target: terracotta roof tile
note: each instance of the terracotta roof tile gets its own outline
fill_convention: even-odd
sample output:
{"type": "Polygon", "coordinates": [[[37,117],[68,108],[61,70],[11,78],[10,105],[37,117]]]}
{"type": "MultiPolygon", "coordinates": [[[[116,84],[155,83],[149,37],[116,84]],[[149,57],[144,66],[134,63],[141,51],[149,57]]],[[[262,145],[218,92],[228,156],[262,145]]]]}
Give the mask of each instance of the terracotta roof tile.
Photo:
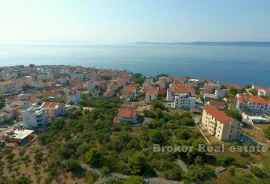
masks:
{"type": "Polygon", "coordinates": [[[214,117],[219,121],[222,123],[225,123],[232,122],[234,119],[228,116],[223,112],[215,108],[210,106],[206,106],[204,109],[206,112],[214,117]]]}

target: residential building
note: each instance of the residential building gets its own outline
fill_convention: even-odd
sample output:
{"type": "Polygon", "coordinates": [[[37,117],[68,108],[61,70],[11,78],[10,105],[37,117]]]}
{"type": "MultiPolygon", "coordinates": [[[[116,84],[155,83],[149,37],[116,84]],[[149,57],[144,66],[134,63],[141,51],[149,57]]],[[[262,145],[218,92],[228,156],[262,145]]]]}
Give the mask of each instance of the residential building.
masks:
{"type": "Polygon", "coordinates": [[[209,79],[207,83],[209,86],[213,86],[215,90],[216,89],[220,89],[221,85],[220,87],[220,81],[218,81],[214,79],[209,79]]]}
{"type": "Polygon", "coordinates": [[[170,79],[167,77],[159,77],[158,80],[158,85],[163,88],[166,89],[167,89],[170,79]]]}
{"type": "Polygon", "coordinates": [[[64,105],[63,103],[53,102],[43,102],[41,106],[41,108],[45,110],[45,115],[46,113],[47,118],[56,118],[60,116],[64,116],[64,105]]]}
{"type": "Polygon", "coordinates": [[[46,117],[45,110],[43,108],[39,107],[35,104],[33,104],[33,105],[25,107],[22,111],[22,115],[23,127],[27,129],[34,129],[38,127],[39,126],[44,126],[48,124],[48,121],[46,117]]]}
{"type": "Polygon", "coordinates": [[[108,90],[102,95],[105,97],[112,97],[114,93],[112,90],[108,90]]]}
{"type": "Polygon", "coordinates": [[[99,81],[89,80],[90,81],[86,82],[86,88],[90,91],[94,90],[95,89],[100,89],[100,86],[99,81]]]}
{"type": "Polygon", "coordinates": [[[84,81],[84,74],[85,73],[81,72],[76,71],[76,72],[71,73],[71,80],[77,78],[78,78],[82,81],[84,81]]]}
{"type": "Polygon", "coordinates": [[[32,134],[34,133],[34,130],[21,129],[18,129],[14,130],[6,131],[4,136],[2,136],[2,140],[3,139],[7,142],[22,144],[27,142],[28,141],[33,138],[32,134]]]}
{"type": "Polygon", "coordinates": [[[157,91],[151,90],[149,90],[145,92],[145,102],[147,102],[148,103],[157,98],[158,94],[157,91]]]}
{"type": "Polygon", "coordinates": [[[57,80],[56,78],[56,82],[62,84],[66,84],[70,82],[70,78],[68,76],[64,75],[60,76],[57,80]]]}
{"type": "Polygon", "coordinates": [[[223,102],[210,100],[210,101],[206,103],[208,107],[209,106],[210,106],[220,110],[224,110],[225,108],[225,103],[223,102]]]}
{"type": "Polygon", "coordinates": [[[205,129],[206,128],[210,134],[215,136],[219,139],[226,142],[230,142],[239,139],[242,134],[242,127],[241,123],[234,119],[228,116],[223,112],[215,108],[210,106],[206,106],[203,111],[202,119],[202,123],[205,129]]]}
{"type": "Polygon", "coordinates": [[[182,84],[171,84],[167,91],[166,101],[169,102],[167,105],[169,108],[186,109],[190,109],[195,108],[196,98],[194,97],[195,95],[195,89],[187,86],[183,86],[182,84]]]}
{"type": "Polygon", "coordinates": [[[211,94],[205,93],[203,95],[203,99],[206,101],[215,100],[219,100],[219,99],[215,94],[211,94]]]}
{"type": "Polygon", "coordinates": [[[134,124],[138,123],[137,116],[137,112],[134,110],[130,108],[126,108],[119,110],[119,111],[116,118],[114,119],[114,123],[119,123],[121,121],[126,121],[134,124]]]}
{"type": "Polygon", "coordinates": [[[150,83],[146,82],[145,81],[142,85],[142,89],[145,91],[148,91],[153,89],[153,87],[150,83]]]}
{"type": "Polygon", "coordinates": [[[129,100],[134,97],[134,93],[132,91],[128,90],[122,90],[122,99],[125,100],[129,100]]]}
{"type": "Polygon", "coordinates": [[[217,89],[216,91],[215,89],[215,95],[220,98],[224,98],[226,93],[226,90],[217,89]]]}
{"type": "Polygon", "coordinates": [[[139,85],[135,84],[130,84],[125,86],[124,85],[123,90],[130,91],[132,91],[134,95],[137,93],[137,86],[139,85]]]}
{"type": "Polygon", "coordinates": [[[37,80],[42,81],[46,81],[46,82],[53,78],[52,74],[50,73],[42,73],[39,75],[37,75],[37,80]]]}
{"type": "Polygon", "coordinates": [[[70,90],[67,94],[67,102],[71,104],[79,104],[80,102],[80,92],[75,89],[70,90]]]}
{"type": "Polygon", "coordinates": [[[270,88],[260,88],[258,91],[258,96],[270,96],[270,88]]]}
{"type": "Polygon", "coordinates": [[[178,94],[178,95],[174,97],[174,107],[177,109],[191,109],[195,108],[196,98],[191,96],[190,95],[186,93],[181,93],[183,94],[178,94]]]}
{"type": "Polygon", "coordinates": [[[17,82],[9,80],[10,81],[6,81],[0,82],[0,93],[5,94],[15,94],[21,91],[22,91],[22,84],[19,82],[17,82]]]}
{"type": "Polygon", "coordinates": [[[235,101],[235,106],[239,112],[247,111],[255,113],[260,113],[262,112],[267,113],[265,112],[270,113],[270,100],[266,100],[258,96],[254,96],[250,94],[237,94],[235,101]]]}
{"type": "Polygon", "coordinates": [[[145,82],[152,83],[154,82],[154,78],[151,76],[146,76],[145,78],[144,76],[145,82]]]}

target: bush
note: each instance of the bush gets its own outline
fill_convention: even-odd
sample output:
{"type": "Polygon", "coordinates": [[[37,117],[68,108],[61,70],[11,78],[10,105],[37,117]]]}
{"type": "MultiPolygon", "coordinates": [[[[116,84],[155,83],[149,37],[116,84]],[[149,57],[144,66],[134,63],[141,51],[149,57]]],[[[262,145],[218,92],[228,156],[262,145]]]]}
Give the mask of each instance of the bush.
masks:
{"type": "Polygon", "coordinates": [[[216,162],[218,165],[225,166],[232,165],[232,163],[236,160],[232,157],[229,157],[221,155],[220,157],[220,155],[216,157],[216,162]]]}
{"type": "Polygon", "coordinates": [[[108,180],[107,179],[106,184],[124,184],[124,181],[118,179],[112,178],[108,180]]]}
{"type": "Polygon", "coordinates": [[[142,177],[138,176],[132,176],[128,177],[124,183],[125,184],[148,184],[146,182],[142,177]]]}
{"type": "Polygon", "coordinates": [[[178,180],[178,181],[182,179],[182,175],[181,170],[176,170],[172,169],[170,170],[166,170],[164,173],[165,178],[169,180],[178,180]]]}
{"type": "Polygon", "coordinates": [[[261,169],[256,166],[251,166],[250,171],[253,175],[259,178],[263,178],[267,176],[266,175],[261,169]]]}
{"type": "Polygon", "coordinates": [[[79,170],[80,166],[79,162],[77,160],[70,158],[72,159],[67,160],[65,164],[65,167],[67,171],[74,171],[79,170]]]}
{"type": "Polygon", "coordinates": [[[214,177],[215,175],[215,174],[214,170],[211,169],[205,166],[195,165],[190,165],[188,169],[187,176],[191,181],[200,182],[207,177],[214,177]]]}
{"type": "Polygon", "coordinates": [[[227,168],[227,172],[231,175],[229,176],[234,176],[235,174],[235,168],[233,166],[230,166],[227,168]]]}

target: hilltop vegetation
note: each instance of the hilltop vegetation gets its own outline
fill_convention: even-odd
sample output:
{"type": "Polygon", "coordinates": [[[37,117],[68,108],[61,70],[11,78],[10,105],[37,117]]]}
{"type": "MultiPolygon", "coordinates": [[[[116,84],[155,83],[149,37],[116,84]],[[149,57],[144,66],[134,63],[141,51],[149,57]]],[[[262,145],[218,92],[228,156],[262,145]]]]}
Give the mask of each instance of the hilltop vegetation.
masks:
{"type": "MultiPolygon", "coordinates": [[[[244,155],[230,156],[223,154],[209,154],[205,152],[199,152],[197,148],[199,144],[206,142],[196,128],[193,119],[192,114],[188,112],[169,112],[160,101],[156,100],[151,103],[152,110],[145,110],[144,114],[146,118],[151,118],[149,122],[144,124],[140,127],[132,127],[128,122],[122,122],[118,124],[113,124],[112,122],[121,103],[117,98],[108,98],[100,97],[93,99],[88,99],[83,103],[91,104],[93,111],[78,109],[69,112],[67,120],[61,119],[55,119],[51,123],[50,129],[46,132],[39,135],[31,158],[25,152],[21,152],[17,155],[10,149],[4,149],[0,151],[5,155],[3,158],[8,165],[1,164],[0,171],[6,168],[10,169],[10,177],[0,181],[1,184],[12,183],[47,183],[60,182],[70,179],[74,182],[82,183],[93,183],[109,173],[117,173],[130,176],[126,181],[115,179],[109,179],[106,183],[145,183],[144,177],[160,177],[171,180],[200,183],[206,181],[216,183],[221,183],[216,177],[214,168],[218,166],[235,166],[226,172],[231,175],[230,179],[222,182],[227,184],[240,183],[252,183],[254,182],[267,183],[267,176],[269,176],[269,162],[266,158],[264,169],[252,168],[252,174],[236,175],[235,172],[239,172],[234,168],[244,168],[247,163],[243,158],[253,158],[248,153],[244,155]],[[158,144],[162,146],[192,146],[195,148],[186,152],[170,152],[166,151],[156,152],[153,149],[153,144],[158,144]],[[33,165],[35,172],[34,179],[20,173],[20,164],[33,165]],[[179,164],[179,160],[184,161],[188,167],[186,172],[180,164],[179,164]]],[[[26,148],[32,149],[30,144],[26,148]]],[[[2,176],[4,172],[0,172],[2,176]]]]}

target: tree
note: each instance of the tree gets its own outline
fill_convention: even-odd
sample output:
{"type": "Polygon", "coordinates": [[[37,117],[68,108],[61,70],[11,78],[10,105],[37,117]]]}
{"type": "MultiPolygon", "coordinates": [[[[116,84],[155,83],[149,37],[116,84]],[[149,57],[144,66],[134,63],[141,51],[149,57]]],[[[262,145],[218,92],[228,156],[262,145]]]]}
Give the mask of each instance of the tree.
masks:
{"type": "Polygon", "coordinates": [[[237,110],[231,109],[230,110],[226,110],[225,113],[229,116],[241,122],[242,120],[242,116],[237,110]]]}
{"type": "Polygon", "coordinates": [[[125,184],[148,184],[146,182],[142,177],[138,176],[132,176],[128,177],[124,183],[125,184]]]}
{"type": "Polygon", "coordinates": [[[235,160],[234,157],[230,157],[222,155],[218,155],[217,157],[216,155],[216,162],[218,165],[225,166],[231,165],[235,160]]]}
{"type": "Polygon", "coordinates": [[[159,109],[165,110],[166,108],[164,104],[165,103],[163,103],[157,99],[155,99],[150,102],[150,103],[153,110],[157,109],[155,108],[161,108],[159,109]]]}
{"type": "Polygon", "coordinates": [[[204,181],[202,180],[206,177],[213,177],[215,174],[215,172],[211,169],[205,166],[195,165],[190,165],[188,169],[187,176],[191,181],[199,182],[204,181]]]}
{"type": "Polygon", "coordinates": [[[98,169],[101,165],[100,166],[101,160],[101,154],[99,150],[100,149],[95,148],[91,148],[90,151],[85,154],[85,158],[86,162],[92,166],[93,167],[98,167],[98,169]]]}
{"type": "Polygon", "coordinates": [[[111,77],[109,76],[101,76],[101,80],[111,80],[111,77]]]}
{"type": "Polygon", "coordinates": [[[79,169],[80,167],[80,165],[78,161],[74,159],[70,158],[72,159],[67,160],[65,164],[66,170],[69,171],[75,171],[79,169]]]}
{"type": "Polygon", "coordinates": [[[142,74],[140,73],[135,73],[133,76],[133,82],[136,83],[142,84],[144,82],[144,78],[142,74]]]}
{"type": "Polygon", "coordinates": [[[145,117],[155,118],[156,115],[155,114],[153,111],[145,109],[143,112],[145,117]]]}
{"type": "Polygon", "coordinates": [[[50,127],[52,131],[58,132],[65,127],[65,120],[62,118],[58,118],[54,120],[53,120],[51,124],[51,127],[50,127]]]}
{"type": "Polygon", "coordinates": [[[68,112],[68,117],[71,119],[78,119],[81,115],[82,117],[82,111],[80,109],[76,109],[76,110],[68,112]]]}
{"type": "Polygon", "coordinates": [[[0,108],[1,110],[4,106],[5,108],[5,96],[4,95],[0,95],[0,108]]]}
{"type": "Polygon", "coordinates": [[[165,141],[165,139],[161,132],[158,130],[152,130],[149,134],[150,141],[154,144],[163,144],[165,141]]]}
{"type": "Polygon", "coordinates": [[[267,127],[263,129],[264,135],[267,139],[270,139],[270,125],[267,126],[267,127]]]}
{"type": "Polygon", "coordinates": [[[124,184],[124,181],[118,179],[112,178],[108,180],[107,179],[106,184],[124,184]]]}
{"type": "Polygon", "coordinates": [[[258,94],[258,91],[255,89],[250,89],[249,92],[250,93],[255,96],[259,95],[258,94]]]}
{"type": "Polygon", "coordinates": [[[235,96],[238,92],[238,89],[232,87],[232,88],[229,89],[229,93],[230,93],[235,96]]]}
{"type": "Polygon", "coordinates": [[[140,152],[136,152],[129,158],[128,162],[128,166],[130,170],[130,173],[133,174],[142,174],[144,171],[145,163],[146,161],[144,155],[140,152]]]}

